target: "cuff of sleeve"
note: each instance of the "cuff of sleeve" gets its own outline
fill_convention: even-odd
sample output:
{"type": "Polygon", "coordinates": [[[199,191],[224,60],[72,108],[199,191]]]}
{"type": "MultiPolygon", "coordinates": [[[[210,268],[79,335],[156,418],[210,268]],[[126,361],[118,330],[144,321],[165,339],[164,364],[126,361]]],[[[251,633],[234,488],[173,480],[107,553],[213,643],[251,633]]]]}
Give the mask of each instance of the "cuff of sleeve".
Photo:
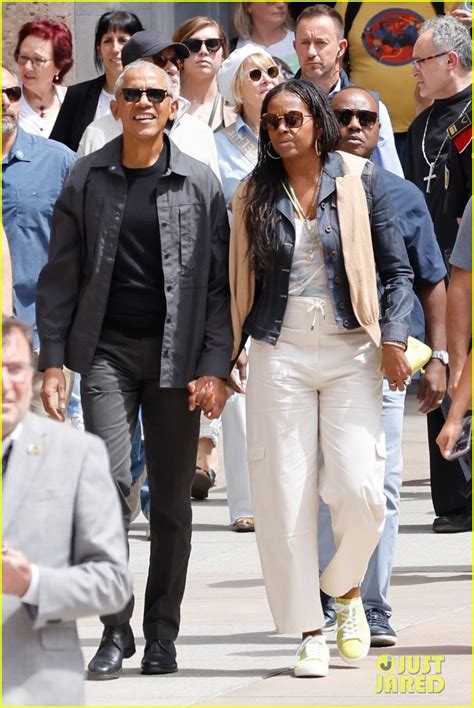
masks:
{"type": "Polygon", "coordinates": [[[39,599],[39,567],[35,564],[31,564],[31,580],[29,585],[25,593],[21,598],[22,602],[29,605],[38,605],[39,599]]]}
{"type": "Polygon", "coordinates": [[[64,364],[64,345],[51,342],[42,342],[40,348],[38,364],[38,370],[43,371],[48,368],[62,368],[64,364]]]}
{"type": "Polygon", "coordinates": [[[391,341],[401,342],[405,344],[407,343],[408,337],[410,332],[408,327],[400,323],[396,322],[390,322],[385,324],[383,332],[382,344],[383,343],[391,341]]]}

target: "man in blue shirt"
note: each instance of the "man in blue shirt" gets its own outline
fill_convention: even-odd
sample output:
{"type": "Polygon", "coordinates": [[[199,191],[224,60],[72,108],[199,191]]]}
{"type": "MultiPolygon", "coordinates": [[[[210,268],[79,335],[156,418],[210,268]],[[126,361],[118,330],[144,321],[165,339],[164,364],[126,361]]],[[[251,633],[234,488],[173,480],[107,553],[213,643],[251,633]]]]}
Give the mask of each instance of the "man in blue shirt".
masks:
{"type": "MultiPolygon", "coordinates": [[[[395,208],[398,227],[402,233],[415,278],[414,289],[419,299],[418,311],[414,308],[412,316],[412,333],[423,338],[423,314],[427,341],[433,350],[433,357],[427,365],[419,383],[418,394],[419,412],[426,413],[441,406],[446,390],[446,368],[440,355],[446,348],[445,313],[446,309],[445,266],[423,195],[415,185],[388,171],[384,171],[384,179],[395,208]]],[[[387,598],[398,530],[400,494],[403,466],[401,443],[405,397],[405,391],[391,391],[384,380],[382,421],[386,440],[386,459],[384,485],[386,500],[386,519],[383,534],[370,560],[362,586],[362,597],[371,634],[371,646],[394,646],[398,637],[390,625],[391,607],[387,598]]],[[[339,123],[342,150],[367,159],[371,158],[377,144],[380,129],[379,106],[371,93],[361,87],[350,87],[340,91],[330,101],[339,123]]],[[[331,558],[334,542],[330,535],[331,526],[327,517],[327,508],[323,504],[320,508],[320,567],[322,571],[331,558]]],[[[330,602],[326,599],[326,619],[331,617],[330,602]]]]}
{"type": "MultiPolygon", "coordinates": [[[[35,351],[39,346],[35,314],[36,286],[40,271],[47,262],[53,209],[71,165],[77,157],[69,148],[57,142],[27,133],[19,125],[19,110],[21,91],[17,78],[8,68],[2,67],[2,151],[3,224],[10,248],[13,272],[13,310],[16,317],[31,326],[33,330],[35,351]]],[[[39,397],[42,375],[36,372],[34,382],[35,394],[32,405],[34,412],[44,416],[44,409],[39,397]]]]}

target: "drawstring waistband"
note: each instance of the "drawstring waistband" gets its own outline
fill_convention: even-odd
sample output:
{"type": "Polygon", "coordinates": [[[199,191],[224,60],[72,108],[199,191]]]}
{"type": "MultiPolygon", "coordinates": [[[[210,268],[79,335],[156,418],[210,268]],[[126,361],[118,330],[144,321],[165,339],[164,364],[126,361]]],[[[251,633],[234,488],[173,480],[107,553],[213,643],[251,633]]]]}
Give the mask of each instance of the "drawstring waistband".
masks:
{"type": "Polygon", "coordinates": [[[316,321],[318,310],[325,320],[325,301],[321,299],[315,299],[312,303],[308,303],[307,310],[308,314],[314,310],[314,314],[310,330],[313,332],[316,321]]]}

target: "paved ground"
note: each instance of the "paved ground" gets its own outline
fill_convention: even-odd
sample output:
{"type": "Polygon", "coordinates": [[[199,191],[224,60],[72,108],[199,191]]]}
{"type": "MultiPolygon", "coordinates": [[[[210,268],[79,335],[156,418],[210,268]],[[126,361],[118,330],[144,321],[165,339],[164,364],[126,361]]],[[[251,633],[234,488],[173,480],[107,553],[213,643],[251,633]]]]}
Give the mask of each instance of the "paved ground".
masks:
{"type": "MultiPolygon", "coordinates": [[[[119,680],[104,682],[87,682],[87,700],[90,705],[216,705],[227,706],[289,705],[387,705],[458,706],[471,705],[471,534],[436,535],[431,532],[433,513],[430,500],[424,419],[416,413],[413,398],[408,405],[404,437],[405,481],[403,489],[400,536],[395,559],[391,597],[394,609],[393,624],[398,633],[399,643],[392,651],[391,678],[380,688],[383,672],[378,670],[377,660],[384,650],[373,650],[360,668],[347,667],[337,656],[333,635],[329,635],[332,658],[329,677],[324,679],[294,679],[290,670],[299,637],[276,635],[267,606],[253,534],[235,534],[229,530],[224,481],[212,492],[208,501],[194,503],[193,547],[182,614],[182,630],[177,644],[180,670],[177,674],[158,677],[146,677],[138,674],[144,643],[140,623],[148,557],[145,519],[139,515],[130,532],[131,562],[137,600],[133,624],[138,646],[137,655],[125,662],[124,674],[119,680]],[[418,656],[437,657],[428,664],[432,675],[440,665],[445,688],[436,694],[423,691],[442,688],[439,677],[409,681],[418,672],[418,656]]],[[[91,658],[99,641],[101,629],[95,618],[80,622],[81,641],[86,662],[91,658]]]]}

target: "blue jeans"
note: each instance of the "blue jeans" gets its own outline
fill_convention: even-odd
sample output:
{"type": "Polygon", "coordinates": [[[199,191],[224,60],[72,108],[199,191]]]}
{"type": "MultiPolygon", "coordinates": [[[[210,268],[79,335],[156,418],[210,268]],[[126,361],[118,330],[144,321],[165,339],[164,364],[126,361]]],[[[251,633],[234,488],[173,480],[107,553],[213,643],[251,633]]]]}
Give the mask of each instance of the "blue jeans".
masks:
{"type": "MultiPolygon", "coordinates": [[[[132,443],[131,456],[131,466],[132,486],[138,481],[145,467],[145,451],[142,436],[141,413],[140,409],[136,428],[132,443]]],[[[149,518],[150,495],[147,477],[142,485],[140,492],[140,498],[142,511],[147,519],[149,518]]]]}
{"type": "MultiPolygon", "coordinates": [[[[401,446],[405,398],[405,392],[390,391],[387,381],[384,379],[382,420],[386,439],[386,460],[384,482],[384,491],[386,499],[386,516],[383,534],[369,562],[368,568],[362,584],[361,592],[365,609],[376,607],[391,615],[391,607],[387,600],[399,523],[400,488],[402,484],[403,462],[401,446]]],[[[324,570],[335,552],[335,544],[332,532],[329,510],[326,504],[320,499],[319,518],[319,545],[320,573],[324,570]]]]}

